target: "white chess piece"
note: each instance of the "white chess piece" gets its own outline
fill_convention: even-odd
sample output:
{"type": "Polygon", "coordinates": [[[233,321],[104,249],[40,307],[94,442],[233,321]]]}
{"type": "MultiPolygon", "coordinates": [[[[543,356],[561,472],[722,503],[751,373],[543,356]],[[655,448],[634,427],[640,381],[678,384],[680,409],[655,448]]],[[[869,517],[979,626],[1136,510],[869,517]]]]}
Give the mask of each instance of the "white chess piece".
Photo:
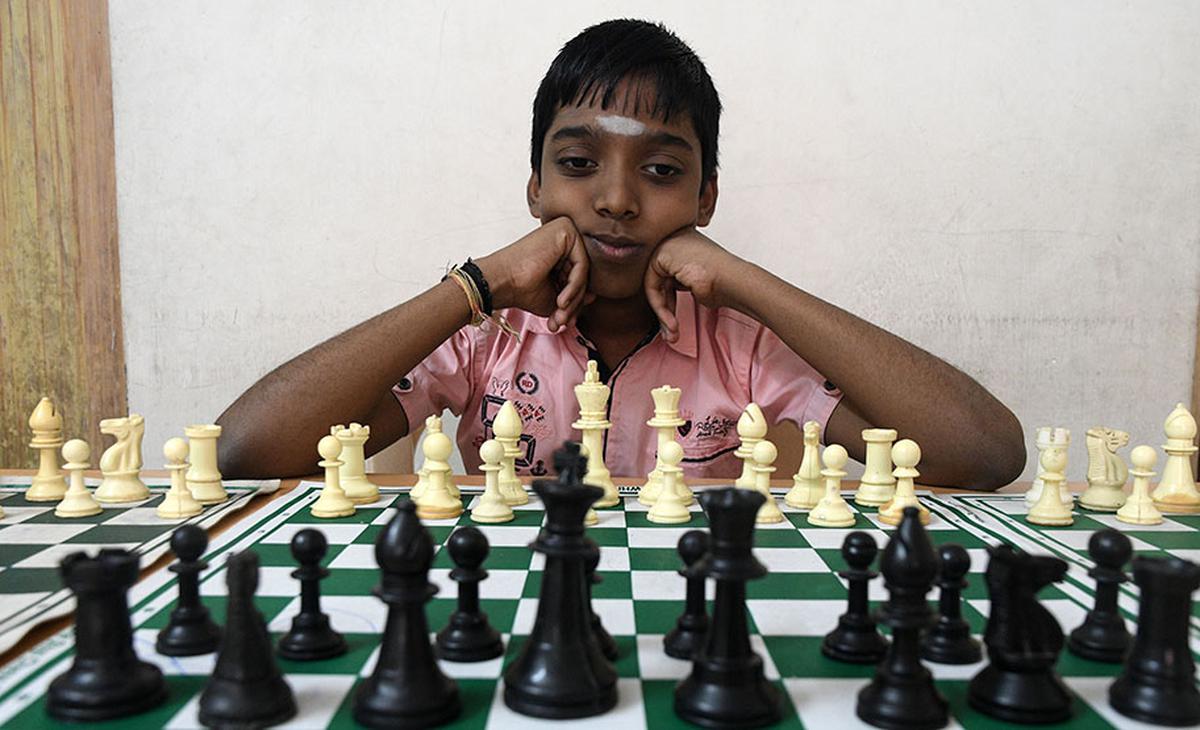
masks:
{"type": "Polygon", "coordinates": [[[893,498],[895,490],[895,480],[891,458],[892,445],[898,435],[895,429],[881,428],[871,428],[862,430],[862,437],[866,445],[865,469],[853,498],[857,504],[865,506],[880,506],[886,504],[893,498]]]}
{"type": "Polygon", "coordinates": [[[166,467],[170,472],[170,488],[156,509],[157,516],[163,519],[171,520],[184,519],[201,513],[204,507],[196,500],[186,484],[185,470],[189,467],[187,461],[189,450],[188,443],[181,438],[175,437],[168,440],[164,445],[163,452],[166,459],[166,467]]]}
{"type": "Polygon", "coordinates": [[[1074,523],[1071,507],[1063,503],[1059,493],[1061,489],[1065,488],[1067,459],[1066,451],[1061,448],[1053,447],[1045,450],[1041,456],[1042,477],[1044,484],[1042,495],[1027,515],[1027,521],[1033,524],[1049,526],[1066,526],[1074,523]]]}
{"type": "Polygon", "coordinates": [[[470,512],[470,519],[475,522],[489,524],[507,522],[515,518],[514,512],[504,499],[499,488],[499,475],[504,457],[504,448],[497,440],[489,439],[483,443],[480,449],[481,468],[485,476],[485,486],[484,491],[470,512]]]}
{"type": "Polygon", "coordinates": [[[919,476],[919,471],[915,468],[921,457],[919,445],[911,439],[904,439],[895,443],[891,451],[891,461],[897,466],[892,473],[896,480],[893,498],[878,509],[879,520],[885,524],[900,525],[905,508],[912,507],[918,508],[920,523],[927,526],[930,522],[930,511],[919,500],[915,492],[914,479],[919,476]]]}
{"type": "Polygon", "coordinates": [[[824,467],[821,473],[825,481],[825,494],[816,506],[809,513],[807,517],[808,523],[820,527],[848,527],[854,525],[856,520],[855,515],[841,494],[841,485],[846,473],[844,469],[849,457],[844,447],[838,444],[833,444],[826,447],[822,454],[824,467]]]}
{"type": "Polygon", "coordinates": [[[1127,479],[1128,470],[1121,458],[1116,452],[1129,443],[1129,433],[1101,426],[1088,429],[1085,436],[1088,454],[1087,488],[1080,496],[1079,505],[1090,510],[1116,512],[1126,501],[1124,486],[1127,479]]]}
{"type": "Polygon", "coordinates": [[[1162,513],[1200,513],[1200,496],[1190,462],[1197,449],[1195,442],[1197,426],[1195,417],[1179,402],[1165,421],[1164,428],[1167,441],[1163,447],[1167,454],[1160,481],[1152,496],[1156,506],[1162,513]]]}
{"type": "Polygon", "coordinates": [[[67,490],[67,484],[58,462],[59,449],[63,446],[63,420],[50,399],[43,396],[29,418],[29,425],[34,435],[29,446],[39,451],[39,467],[25,496],[26,500],[36,502],[60,501],[67,490]]]}
{"type": "Polygon", "coordinates": [[[86,442],[80,439],[72,439],[63,446],[62,455],[66,463],[64,467],[69,473],[69,488],[55,509],[55,517],[72,518],[89,516],[101,513],[102,508],[85,486],[83,471],[89,467],[90,447],[86,442]]]}
{"type": "Polygon", "coordinates": [[[318,452],[322,459],[318,464],[325,472],[324,486],[317,500],[310,509],[312,516],[324,519],[343,517],[353,515],[356,510],[355,505],[346,496],[340,485],[340,476],[339,472],[342,462],[339,458],[342,446],[336,437],[328,435],[319,440],[318,452]]]}
{"type": "Polygon", "coordinates": [[[1156,474],[1152,470],[1157,459],[1157,454],[1152,446],[1140,445],[1132,450],[1130,457],[1134,467],[1130,472],[1134,478],[1132,491],[1125,503],[1116,513],[1117,520],[1125,523],[1139,525],[1150,525],[1161,524],[1164,520],[1162,515],[1155,505],[1150,493],[1150,479],[1156,474]]]}
{"type": "MultiPolygon", "coordinates": [[[[1030,489],[1023,494],[1026,506],[1032,508],[1040,498],[1044,487],[1041,465],[1041,454],[1049,448],[1059,448],[1065,451],[1069,450],[1070,440],[1070,430],[1062,427],[1043,426],[1038,428],[1036,432],[1035,446],[1038,452],[1038,471],[1030,489]]],[[[1074,506],[1074,497],[1070,490],[1064,487],[1060,492],[1061,501],[1066,505],[1074,506]]]]}
{"type": "Polygon", "coordinates": [[[186,473],[186,484],[196,501],[203,505],[224,503],[228,498],[218,467],[217,441],[222,432],[222,427],[215,424],[198,424],[185,427],[185,435],[188,440],[188,452],[191,464],[186,473]]]}
{"type": "Polygon", "coordinates": [[[138,414],[131,414],[125,417],[104,419],[100,422],[100,432],[116,437],[116,442],[105,450],[101,456],[99,464],[103,478],[94,495],[95,499],[102,503],[125,503],[143,500],[151,496],[149,490],[139,477],[142,464],[141,446],[145,427],[144,418],[138,414]]]}
{"type": "Polygon", "coordinates": [[[647,514],[647,519],[652,522],[664,524],[676,524],[691,521],[691,514],[683,500],[676,483],[683,471],[679,465],[683,457],[682,447],[673,439],[661,444],[658,451],[662,484],[658,497],[647,514]]]}
{"type": "Polygon", "coordinates": [[[754,464],[755,490],[764,496],[765,500],[758,510],[756,517],[756,524],[772,524],[782,522],[785,518],[770,490],[770,478],[775,469],[773,465],[778,455],[777,449],[771,441],[764,439],[755,445],[752,455],[754,464]]]}
{"type": "Polygon", "coordinates": [[[604,494],[593,506],[602,508],[616,506],[620,501],[620,497],[603,457],[603,446],[604,432],[613,426],[606,413],[611,388],[600,381],[598,366],[596,360],[588,360],[584,382],[574,385],[574,393],[580,409],[580,418],[571,426],[582,433],[582,444],[588,451],[587,471],[583,483],[604,488],[604,494]]]}
{"type": "MultiPolygon", "coordinates": [[[[656,429],[657,434],[655,467],[647,476],[647,480],[639,491],[638,502],[647,505],[653,505],[658,498],[663,484],[660,458],[656,451],[669,441],[673,441],[677,427],[687,423],[679,415],[679,403],[682,390],[668,385],[663,385],[650,391],[654,405],[654,416],[646,422],[647,426],[656,429]]],[[[685,483],[682,472],[677,477],[677,487],[686,504],[693,502],[693,495],[685,483]]]]}
{"type": "Polygon", "coordinates": [[[529,497],[515,471],[515,461],[521,454],[520,440],[523,426],[519,414],[511,401],[506,400],[493,420],[493,431],[495,438],[505,447],[505,455],[499,475],[501,492],[510,507],[529,503],[529,497]]]}
{"type": "Polygon", "coordinates": [[[422,519],[446,519],[460,516],[463,511],[462,500],[453,496],[450,491],[448,485],[451,468],[448,461],[453,449],[451,441],[444,433],[436,432],[426,436],[422,443],[425,467],[428,471],[428,486],[420,498],[412,500],[417,504],[416,515],[422,519]]]}
{"type": "MultiPolygon", "coordinates": [[[[423,463],[417,472],[418,480],[410,492],[410,498],[415,501],[420,499],[427,485],[428,472],[423,463]]],[[[422,438],[426,438],[430,435],[435,433],[439,434],[443,433],[442,420],[441,415],[433,414],[426,418],[425,425],[422,438]]],[[[446,485],[452,496],[459,498],[461,493],[453,480],[453,475],[449,474],[446,478],[446,485]]]]}
{"type": "Polygon", "coordinates": [[[343,447],[340,458],[343,462],[340,472],[341,485],[348,498],[357,505],[375,503],[379,498],[379,487],[367,478],[365,471],[365,443],[370,439],[370,427],[352,422],[348,427],[340,424],[331,427],[331,434],[338,438],[343,447]]]}
{"type": "Polygon", "coordinates": [[[741,474],[735,481],[735,486],[741,488],[755,488],[753,452],[755,446],[765,438],[768,428],[765,416],[758,404],[751,402],[743,410],[737,424],[737,433],[740,439],[740,443],[734,454],[743,461],[743,468],[741,474]]]}
{"type": "Polygon", "coordinates": [[[785,496],[785,504],[798,509],[811,509],[818,503],[824,492],[824,486],[821,476],[821,468],[819,452],[820,424],[816,421],[808,421],[803,425],[804,445],[802,461],[793,479],[793,487],[785,496]]]}

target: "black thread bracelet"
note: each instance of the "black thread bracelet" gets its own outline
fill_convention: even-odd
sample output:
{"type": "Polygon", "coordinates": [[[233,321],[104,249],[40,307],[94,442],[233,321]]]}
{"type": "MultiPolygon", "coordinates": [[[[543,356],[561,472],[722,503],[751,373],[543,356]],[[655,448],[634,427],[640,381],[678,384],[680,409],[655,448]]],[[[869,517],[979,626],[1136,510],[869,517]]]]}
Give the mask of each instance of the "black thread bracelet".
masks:
{"type": "Polygon", "coordinates": [[[483,273],[476,263],[469,257],[466,262],[459,267],[459,270],[471,278],[480,294],[482,300],[481,305],[483,313],[487,316],[493,315],[493,302],[489,287],[483,273]]]}

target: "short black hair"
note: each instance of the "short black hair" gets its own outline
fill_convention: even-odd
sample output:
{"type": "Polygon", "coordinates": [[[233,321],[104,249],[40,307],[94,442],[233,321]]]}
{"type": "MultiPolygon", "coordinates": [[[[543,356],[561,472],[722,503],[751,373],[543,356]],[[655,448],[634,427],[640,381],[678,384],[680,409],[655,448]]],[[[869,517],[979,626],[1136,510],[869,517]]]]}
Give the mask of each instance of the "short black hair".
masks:
{"type": "Polygon", "coordinates": [[[600,95],[602,109],[608,108],[621,81],[630,78],[651,83],[655,92],[650,113],[665,120],[678,113],[689,114],[701,146],[702,180],[707,181],[717,168],[719,121],[721,106],[717,92],[703,63],[690,47],[662,24],[632,19],[616,19],[590,26],[566,43],[554,60],[540,84],[534,101],[531,150],[531,167],[540,178],[542,149],[546,134],[559,108],[571,104],[578,106],[600,95]]]}

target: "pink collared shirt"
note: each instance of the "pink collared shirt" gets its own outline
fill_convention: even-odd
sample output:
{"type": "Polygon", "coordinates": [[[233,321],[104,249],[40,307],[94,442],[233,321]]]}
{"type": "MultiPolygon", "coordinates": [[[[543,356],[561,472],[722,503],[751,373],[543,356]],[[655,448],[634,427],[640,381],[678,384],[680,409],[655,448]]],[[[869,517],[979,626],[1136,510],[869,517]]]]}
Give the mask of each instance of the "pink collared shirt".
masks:
{"type": "MultiPolygon", "coordinates": [[[[733,453],[739,442],[735,426],[744,406],[751,401],[758,403],[769,422],[817,420],[823,428],[841,397],[840,391],[759,322],[736,311],[703,307],[684,291],[677,296],[678,340],[671,344],[655,333],[607,375],[610,396],[609,419],[613,425],[605,435],[605,463],[614,476],[645,476],[655,465],[657,433],[645,424],[654,414],[650,390],[665,384],[681,388],[680,415],[686,422],[677,428],[676,439],[684,449],[685,476],[731,478],[740,474],[741,462],[733,453]]],[[[565,440],[580,440],[581,434],[570,427],[580,412],[573,388],[583,380],[588,358],[598,359],[587,340],[574,327],[552,334],[545,319],[517,309],[504,312],[521,337],[519,341],[485,324],[483,328],[463,327],[392,388],[411,425],[421,425],[427,416],[447,409],[461,418],[456,438],[466,470],[477,474],[481,462],[478,451],[484,440],[494,437],[490,425],[505,400],[512,400],[523,420],[522,455],[517,461],[518,474],[542,475],[552,471],[552,453],[565,440]]]]}

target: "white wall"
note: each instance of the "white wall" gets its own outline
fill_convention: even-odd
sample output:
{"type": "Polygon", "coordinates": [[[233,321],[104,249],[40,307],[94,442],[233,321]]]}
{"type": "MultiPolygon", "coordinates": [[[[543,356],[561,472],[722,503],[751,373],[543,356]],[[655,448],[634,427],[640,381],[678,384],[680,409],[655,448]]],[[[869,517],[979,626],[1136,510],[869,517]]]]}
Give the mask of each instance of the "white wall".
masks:
{"type": "MultiPolygon", "coordinates": [[[[188,423],[211,419],[273,365],[436,282],[446,264],[505,245],[536,225],[524,209],[531,101],[538,82],[559,46],[588,24],[620,15],[663,20],[704,58],[724,101],[720,205],[710,234],[730,249],[946,358],[985,384],[1016,411],[1027,430],[1052,423],[1081,430],[1100,423],[1128,430],[1136,443],[1162,444],[1162,421],[1177,400],[1190,400],[1200,268],[1200,4],[1185,2],[842,3],[613,2],[587,4],[276,1],[176,2],[110,1],[123,299],[131,408],[148,415],[148,464],[158,465],[156,446],[188,423]]],[[[1082,446],[1074,452],[1071,478],[1083,478],[1082,446]]]]}

